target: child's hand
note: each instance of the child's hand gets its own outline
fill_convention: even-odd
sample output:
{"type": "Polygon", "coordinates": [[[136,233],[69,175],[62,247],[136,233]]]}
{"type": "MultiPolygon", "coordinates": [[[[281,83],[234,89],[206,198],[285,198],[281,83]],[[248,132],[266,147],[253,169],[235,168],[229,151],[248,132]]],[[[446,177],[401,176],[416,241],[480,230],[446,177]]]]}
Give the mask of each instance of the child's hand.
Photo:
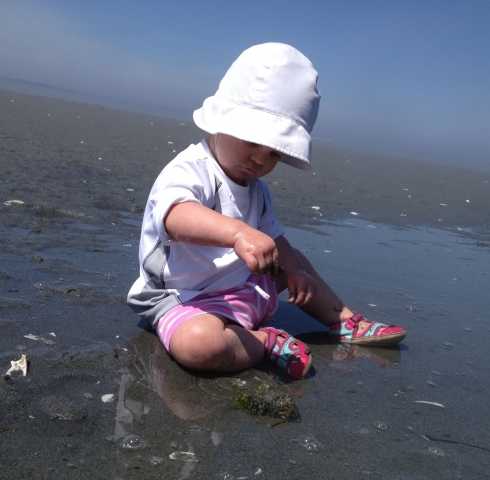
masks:
{"type": "Polygon", "coordinates": [[[238,234],[233,248],[238,257],[245,262],[251,274],[256,275],[260,275],[267,274],[271,269],[274,263],[278,262],[278,251],[275,243],[273,239],[267,235],[253,228],[249,228],[238,234]]]}
{"type": "Polygon", "coordinates": [[[288,285],[289,299],[289,303],[293,303],[299,307],[304,307],[312,300],[316,293],[316,282],[303,268],[297,268],[287,273],[288,285]]]}

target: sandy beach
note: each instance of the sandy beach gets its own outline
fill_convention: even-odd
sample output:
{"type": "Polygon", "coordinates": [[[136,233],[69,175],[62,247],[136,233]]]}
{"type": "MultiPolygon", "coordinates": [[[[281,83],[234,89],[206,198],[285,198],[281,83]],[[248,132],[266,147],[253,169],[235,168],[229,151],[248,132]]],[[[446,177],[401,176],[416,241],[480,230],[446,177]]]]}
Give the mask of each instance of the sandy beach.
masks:
{"type": "Polygon", "coordinates": [[[400,324],[410,333],[398,348],[343,348],[329,341],[327,330],[283,301],[273,323],[306,341],[314,352],[314,371],[309,379],[292,382],[266,364],[234,375],[199,375],[183,370],[168,357],[155,336],[125,305],[126,294],[138,274],[137,254],[141,217],[149,191],[160,170],[180,151],[203,138],[203,132],[189,122],[0,90],[0,366],[2,375],[25,353],[30,364],[26,377],[18,372],[0,380],[0,479],[105,478],[274,479],[289,478],[484,479],[490,468],[487,401],[490,392],[488,351],[490,336],[488,287],[490,266],[490,172],[459,168],[315,145],[312,171],[303,172],[281,165],[265,179],[273,193],[277,215],[292,244],[303,250],[348,305],[369,318],[400,324]],[[251,385],[270,381],[293,400],[298,414],[287,423],[272,416],[253,416],[235,407],[236,384],[251,385]]]}

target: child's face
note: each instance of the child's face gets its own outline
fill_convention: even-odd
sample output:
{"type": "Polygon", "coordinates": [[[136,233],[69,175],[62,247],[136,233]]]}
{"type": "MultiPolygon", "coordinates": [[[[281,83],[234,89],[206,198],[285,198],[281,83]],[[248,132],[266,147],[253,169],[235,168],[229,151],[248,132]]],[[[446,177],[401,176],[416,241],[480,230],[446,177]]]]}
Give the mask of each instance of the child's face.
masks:
{"type": "Polygon", "coordinates": [[[227,176],[236,183],[243,186],[247,185],[247,180],[253,178],[259,178],[271,172],[277,164],[282,154],[271,148],[242,140],[232,136],[220,133],[211,136],[208,140],[212,153],[227,176]]]}

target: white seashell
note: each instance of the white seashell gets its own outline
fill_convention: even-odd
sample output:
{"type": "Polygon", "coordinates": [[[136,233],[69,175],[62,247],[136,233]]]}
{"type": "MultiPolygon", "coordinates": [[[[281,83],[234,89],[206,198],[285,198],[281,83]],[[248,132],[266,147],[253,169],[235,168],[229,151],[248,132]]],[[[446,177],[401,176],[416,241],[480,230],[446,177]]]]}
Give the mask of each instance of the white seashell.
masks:
{"type": "Polygon", "coordinates": [[[106,394],[102,396],[101,399],[104,403],[109,403],[114,401],[114,394],[106,394]]]}
{"type": "Polygon", "coordinates": [[[23,373],[23,377],[27,375],[27,357],[24,353],[20,359],[15,361],[11,361],[11,368],[6,372],[5,376],[9,376],[13,372],[20,371],[23,373]]]}
{"type": "Polygon", "coordinates": [[[445,408],[444,405],[436,402],[424,401],[420,400],[422,401],[415,401],[415,403],[427,404],[443,408],[445,408]]]}
{"type": "Polygon", "coordinates": [[[39,341],[43,341],[46,339],[41,336],[37,336],[32,334],[27,334],[29,335],[24,335],[24,339],[25,338],[32,340],[39,341]]]}
{"type": "Polygon", "coordinates": [[[173,460],[180,460],[190,462],[195,462],[199,461],[195,458],[195,454],[191,452],[173,452],[173,453],[169,455],[169,458],[173,460]]]}
{"type": "Polygon", "coordinates": [[[10,200],[3,203],[8,206],[15,205],[23,205],[24,203],[23,201],[19,200],[10,200]]]}

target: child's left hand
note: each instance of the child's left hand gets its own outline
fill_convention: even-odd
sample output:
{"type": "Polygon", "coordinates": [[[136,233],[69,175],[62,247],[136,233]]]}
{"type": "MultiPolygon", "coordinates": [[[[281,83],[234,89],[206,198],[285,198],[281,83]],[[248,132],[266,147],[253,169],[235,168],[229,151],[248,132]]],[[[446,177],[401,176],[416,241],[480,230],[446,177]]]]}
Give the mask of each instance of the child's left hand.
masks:
{"type": "Polygon", "coordinates": [[[296,268],[287,272],[287,286],[289,294],[289,302],[299,307],[304,307],[312,300],[316,293],[316,282],[303,268],[296,268]]]}

